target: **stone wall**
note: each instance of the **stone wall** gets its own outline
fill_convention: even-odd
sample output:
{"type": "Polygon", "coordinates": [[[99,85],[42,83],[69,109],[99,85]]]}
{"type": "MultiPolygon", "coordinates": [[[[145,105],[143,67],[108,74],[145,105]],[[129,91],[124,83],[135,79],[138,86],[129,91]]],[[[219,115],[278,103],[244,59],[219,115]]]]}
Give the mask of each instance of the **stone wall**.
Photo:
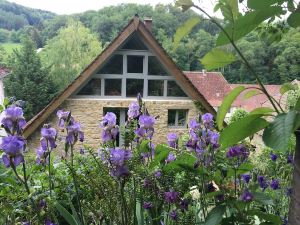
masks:
{"type": "MultiPolygon", "coordinates": [[[[95,148],[98,146],[101,141],[100,135],[101,131],[99,125],[103,115],[103,107],[111,107],[128,108],[128,105],[134,100],[120,99],[74,99],[70,98],[63,103],[60,108],[66,110],[71,110],[72,114],[82,125],[83,130],[85,134],[85,143],[95,148]]],[[[152,116],[159,116],[156,123],[155,127],[154,143],[166,142],[166,134],[170,132],[175,132],[182,135],[187,129],[185,128],[168,128],[168,109],[188,109],[188,120],[197,116],[198,112],[192,100],[144,100],[144,101],[149,112],[152,116]]],[[[28,140],[28,145],[29,149],[35,149],[39,146],[40,132],[40,128],[34,132],[28,140]]],[[[50,123],[57,128],[57,123],[56,110],[45,123],[50,123]]],[[[61,142],[59,146],[64,146],[61,142]]]]}

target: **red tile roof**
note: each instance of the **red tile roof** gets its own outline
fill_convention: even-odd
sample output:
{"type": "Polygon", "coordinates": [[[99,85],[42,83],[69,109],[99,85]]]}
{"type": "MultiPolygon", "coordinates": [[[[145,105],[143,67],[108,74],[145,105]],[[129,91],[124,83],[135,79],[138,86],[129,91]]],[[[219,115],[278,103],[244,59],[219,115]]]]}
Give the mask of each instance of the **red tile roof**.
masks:
{"type": "MultiPolygon", "coordinates": [[[[219,72],[215,72],[185,71],[184,73],[186,76],[203,96],[204,96],[213,107],[219,107],[221,104],[225,96],[234,88],[238,86],[244,86],[248,89],[254,88],[258,88],[258,85],[254,84],[229,84],[222,74],[219,72]]],[[[247,111],[251,111],[258,107],[272,107],[265,95],[261,94],[252,97],[248,99],[245,99],[244,96],[247,91],[244,91],[232,105],[234,107],[240,107],[246,109],[247,111]]],[[[279,101],[281,96],[280,91],[280,85],[265,85],[266,88],[269,94],[277,100],[279,101]]],[[[280,100],[284,103],[285,99],[280,100]]]]}

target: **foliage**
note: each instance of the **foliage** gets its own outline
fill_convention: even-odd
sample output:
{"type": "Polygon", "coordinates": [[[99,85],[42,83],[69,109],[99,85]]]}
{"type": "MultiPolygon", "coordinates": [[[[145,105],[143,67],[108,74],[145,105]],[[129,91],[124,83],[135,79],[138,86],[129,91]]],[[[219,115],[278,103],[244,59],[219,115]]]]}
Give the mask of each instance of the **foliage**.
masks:
{"type": "Polygon", "coordinates": [[[26,118],[30,118],[37,114],[40,110],[46,106],[55,94],[57,89],[49,78],[48,71],[42,68],[41,62],[39,57],[36,52],[34,45],[31,41],[25,39],[20,50],[15,50],[12,55],[12,57],[8,65],[12,72],[4,81],[5,83],[5,89],[7,96],[14,97],[18,99],[22,98],[25,102],[25,109],[24,109],[26,118]]]}
{"type": "Polygon", "coordinates": [[[67,27],[59,31],[59,34],[52,39],[48,41],[45,47],[42,52],[42,57],[43,65],[50,69],[50,74],[51,78],[57,87],[61,90],[71,82],[97,55],[101,52],[102,48],[101,44],[93,34],[79,22],[70,21],[67,27]]]}
{"type": "Polygon", "coordinates": [[[233,123],[240,120],[246,116],[248,115],[248,113],[245,109],[241,108],[237,108],[237,110],[236,108],[230,117],[229,120],[229,124],[233,123]]]}

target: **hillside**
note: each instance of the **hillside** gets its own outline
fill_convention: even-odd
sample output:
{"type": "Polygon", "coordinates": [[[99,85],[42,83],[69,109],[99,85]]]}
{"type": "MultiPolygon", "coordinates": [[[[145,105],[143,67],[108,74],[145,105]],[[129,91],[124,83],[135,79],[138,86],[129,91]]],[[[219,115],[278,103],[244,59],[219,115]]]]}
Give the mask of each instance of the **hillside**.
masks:
{"type": "Polygon", "coordinates": [[[27,25],[36,26],[37,26],[42,22],[47,19],[52,19],[55,15],[54,13],[38,9],[34,9],[30,8],[3,0],[0,0],[0,28],[8,30],[18,30],[22,28],[27,25]]]}

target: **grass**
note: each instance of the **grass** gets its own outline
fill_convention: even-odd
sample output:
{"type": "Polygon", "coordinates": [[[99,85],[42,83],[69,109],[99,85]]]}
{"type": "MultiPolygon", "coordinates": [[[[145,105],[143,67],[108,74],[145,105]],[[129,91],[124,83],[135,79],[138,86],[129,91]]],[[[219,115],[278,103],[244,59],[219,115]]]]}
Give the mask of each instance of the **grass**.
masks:
{"type": "Polygon", "coordinates": [[[18,49],[22,46],[21,45],[20,43],[0,43],[0,47],[1,45],[9,55],[10,54],[13,52],[13,49],[18,49]]]}

